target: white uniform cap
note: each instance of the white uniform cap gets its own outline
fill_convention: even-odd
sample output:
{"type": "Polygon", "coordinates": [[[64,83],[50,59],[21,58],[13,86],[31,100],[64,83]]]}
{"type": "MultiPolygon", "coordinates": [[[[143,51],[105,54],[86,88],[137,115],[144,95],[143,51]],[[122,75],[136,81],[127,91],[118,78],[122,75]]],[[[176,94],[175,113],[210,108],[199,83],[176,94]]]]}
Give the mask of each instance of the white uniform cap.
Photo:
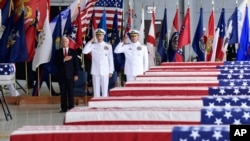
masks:
{"type": "Polygon", "coordinates": [[[132,36],[139,35],[139,31],[137,30],[132,30],[129,32],[130,36],[132,36]]]}
{"type": "Polygon", "coordinates": [[[103,29],[99,28],[95,30],[95,34],[98,35],[104,35],[106,33],[103,29]]]}

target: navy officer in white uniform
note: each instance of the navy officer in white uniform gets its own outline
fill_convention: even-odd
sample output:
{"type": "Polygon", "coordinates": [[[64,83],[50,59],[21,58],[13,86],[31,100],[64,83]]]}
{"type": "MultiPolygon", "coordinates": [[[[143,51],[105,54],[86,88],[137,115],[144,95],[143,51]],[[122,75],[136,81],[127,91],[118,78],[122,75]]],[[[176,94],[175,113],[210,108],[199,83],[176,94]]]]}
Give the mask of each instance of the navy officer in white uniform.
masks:
{"type": "Polygon", "coordinates": [[[126,75],[127,81],[130,81],[135,80],[137,75],[141,75],[145,73],[144,72],[148,70],[148,51],[146,46],[142,45],[139,41],[139,31],[135,30],[132,30],[128,33],[130,34],[131,42],[132,43],[127,44],[125,43],[126,39],[126,38],[121,42],[118,44],[114,51],[116,53],[124,53],[125,55],[125,67],[124,72],[126,75]]]}
{"type": "Polygon", "coordinates": [[[84,54],[86,54],[91,53],[92,57],[91,73],[92,77],[94,93],[94,97],[100,97],[102,93],[103,98],[108,96],[108,89],[109,79],[114,71],[114,66],[113,57],[112,46],[104,41],[104,37],[105,33],[104,29],[98,28],[95,32],[97,42],[95,42],[95,38],[93,38],[87,43],[82,52],[84,54]]]}

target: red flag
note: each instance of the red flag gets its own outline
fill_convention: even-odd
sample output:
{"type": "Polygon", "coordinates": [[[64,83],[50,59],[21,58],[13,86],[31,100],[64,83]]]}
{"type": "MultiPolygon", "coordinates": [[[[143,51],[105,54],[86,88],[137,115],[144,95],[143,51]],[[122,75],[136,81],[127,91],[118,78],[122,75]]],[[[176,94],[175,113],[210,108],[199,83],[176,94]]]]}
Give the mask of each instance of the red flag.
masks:
{"type": "Polygon", "coordinates": [[[0,9],[2,9],[4,7],[6,0],[1,0],[0,3],[0,9]]]}
{"type": "Polygon", "coordinates": [[[132,24],[132,14],[133,10],[130,6],[129,4],[129,10],[127,22],[126,27],[124,33],[124,37],[128,35],[126,34],[131,30],[132,24]]]}
{"type": "Polygon", "coordinates": [[[47,7],[50,7],[50,0],[43,1],[39,0],[35,0],[23,1],[16,0],[14,4],[15,4],[15,9],[16,11],[20,11],[21,8],[22,10],[22,5],[24,5],[24,8],[26,12],[25,17],[25,32],[27,45],[28,57],[28,61],[30,61],[33,59],[35,52],[35,46],[36,28],[34,24],[33,24],[35,20],[36,16],[36,10],[38,9],[40,13],[39,17],[38,26],[39,24],[39,29],[42,29],[46,16],[47,11],[47,7]]]}
{"type": "Polygon", "coordinates": [[[155,37],[155,18],[154,9],[152,12],[152,17],[150,26],[148,35],[147,40],[147,46],[149,54],[148,56],[149,62],[149,67],[154,66],[155,66],[155,48],[156,44],[155,37]]]}
{"type": "Polygon", "coordinates": [[[190,8],[188,7],[187,11],[182,24],[179,38],[178,43],[178,48],[182,48],[183,47],[191,42],[190,35],[190,8]]]}
{"type": "MultiPolygon", "coordinates": [[[[176,33],[180,31],[178,31],[179,29],[179,11],[177,7],[175,15],[173,22],[173,25],[171,33],[171,37],[174,36],[178,35],[176,33]]],[[[173,55],[174,55],[174,60],[172,61],[179,62],[183,62],[183,56],[182,49],[178,49],[178,47],[173,47],[177,49],[173,55]]],[[[171,42],[176,42],[172,40],[171,40],[171,42]]],[[[176,45],[178,45],[177,43],[176,45]]]]}
{"type": "Polygon", "coordinates": [[[83,41],[82,36],[83,34],[82,29],[81,18],[80,11],[80,7],[78,7],[79,13],[77,19],[78,28],[77,29],[76,38],[77,48],[78,48],[83,45],[83,41]]]}
{"type": "Polygon", "coordinates": [[[214,35],[215,33],[215,19],[214,12],[214,8],[213,8],[210,15],[208,25],[208,30],[207,41],[205,42],[206,46],[206,61],[211,61],[211,59],[213,51],[212,47],[214,35]]]}

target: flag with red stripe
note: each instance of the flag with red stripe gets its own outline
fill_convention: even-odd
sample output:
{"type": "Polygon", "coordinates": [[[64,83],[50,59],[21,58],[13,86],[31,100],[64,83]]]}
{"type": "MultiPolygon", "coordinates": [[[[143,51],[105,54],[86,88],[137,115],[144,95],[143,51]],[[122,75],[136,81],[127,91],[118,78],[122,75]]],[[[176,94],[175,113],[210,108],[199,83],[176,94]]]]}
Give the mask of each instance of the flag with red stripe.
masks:
{"type": "Polygon", "coordinates": [[[81,11],[82,27],[83,34],[86,35],[86,31],[90,23],[90,20],[92,16],[93,10],[95,10],[95,15],[96,23],[99,23],[101,18],[103,14],[104,8],[106,11],[106,17],[107,29],[112,29],[113,24],[113,20],[115,13],[116,9],[118,12],[118,29],[121,29],[122,18],[123,8],[123,0],[111,0],[113,1],[107,0],[91,0],[87,2],[85,8],[81,11]]]}

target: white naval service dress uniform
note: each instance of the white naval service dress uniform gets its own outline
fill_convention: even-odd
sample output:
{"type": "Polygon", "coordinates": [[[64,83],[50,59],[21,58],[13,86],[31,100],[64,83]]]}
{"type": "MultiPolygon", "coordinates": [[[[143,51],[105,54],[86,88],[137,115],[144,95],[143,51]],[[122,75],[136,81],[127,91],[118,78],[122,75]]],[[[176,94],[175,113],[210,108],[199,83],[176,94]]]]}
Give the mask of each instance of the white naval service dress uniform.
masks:
{"type": "Polygon", "coordinates": [[[107,97],[108,95],[109,73],[113,74],[114,68],[112,47],[112,46],[103,41],[104,42],[94,42],[96,43],[89,42],[87,43],[82,52],[83,54],[87,54],[91,52],[92,58],[92,62],[91,71],[93,83],[94,93],[94,97],[98,97],[102,96],[100,94],[101,92],[103,97],[107,97]],[[101,87],[101,91],[100,93],[100,89],[101,87]]]}
{"type": "Polygon", "coordinates": [[[127,80],[128,81],[135,80],[135,79],[137,75],[141,75],[146,71],[148,70],[148,54],[147,47],[143,45],[141,45],[139,41],[135,43],[124,44],[122,42],[118,44],[114,51],[116,53],[124,53],[125,55],[125,66],[124,73],[126,74],[127,80]]]}

